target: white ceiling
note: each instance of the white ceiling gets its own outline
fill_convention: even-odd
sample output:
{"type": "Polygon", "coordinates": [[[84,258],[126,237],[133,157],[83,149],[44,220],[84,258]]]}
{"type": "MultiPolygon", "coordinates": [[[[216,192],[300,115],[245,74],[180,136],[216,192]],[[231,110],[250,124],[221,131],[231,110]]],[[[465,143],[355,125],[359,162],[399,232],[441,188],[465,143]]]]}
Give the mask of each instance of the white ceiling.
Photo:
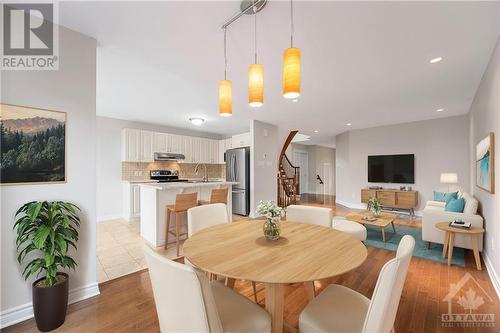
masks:
{"type": "Polygon", "coordinates": [[[467,113],[500,31],[500,2],[328,2],[296,1],[294,5],[295,19],[295,45],[302,50],[302,94],[297,104],[281,97],[282,53],[289,45],[289,2],[270,1],[258,17],[258,53],[265,70],[265,105],[258,109],[247,107],[246,92],[247,67],[253,60],[253,18],[246,15],[229,27],[228,35],[229,77],[233,82],[233,117],[219,118],[217,108],[217,81],[223,78],[223,35],[220,26],[239,9],[239,2],[185,2],[60,2],[60,24],[94,37],[98,40],[97,115],[195,129],[188,121],[189,116],[202,116],[207,120],[199,130],[227,135],[248,131],[250,119],[256,119],[292,129],[311,136],[310,144],[331,144],[335,135],[346,130],[435,118],[467,113]],[[432,65],[427,61],[438,56],[444,57],[443,62],[432,65]],[[439,108],[445,108],[444,112],[435,112],[439,108]]]}

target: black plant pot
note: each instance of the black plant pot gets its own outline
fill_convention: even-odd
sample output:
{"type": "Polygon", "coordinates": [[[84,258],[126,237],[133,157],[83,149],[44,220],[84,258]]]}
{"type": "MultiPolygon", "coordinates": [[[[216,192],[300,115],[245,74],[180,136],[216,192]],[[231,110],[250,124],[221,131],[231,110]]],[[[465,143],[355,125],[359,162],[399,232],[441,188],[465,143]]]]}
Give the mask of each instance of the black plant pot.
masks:
{"type": "Polygon", "coordinates": [[[68,294],[69,276],[65,273],[58,273],[57,276],[64,276],[65,280],[50,287],[37,287],[36,284],[46,278],[44,277],[35,281],[32,286],[33,309],[38,330],[45,332],[53,330],[61,326],[65,320],[68,302],[68,294]]]}

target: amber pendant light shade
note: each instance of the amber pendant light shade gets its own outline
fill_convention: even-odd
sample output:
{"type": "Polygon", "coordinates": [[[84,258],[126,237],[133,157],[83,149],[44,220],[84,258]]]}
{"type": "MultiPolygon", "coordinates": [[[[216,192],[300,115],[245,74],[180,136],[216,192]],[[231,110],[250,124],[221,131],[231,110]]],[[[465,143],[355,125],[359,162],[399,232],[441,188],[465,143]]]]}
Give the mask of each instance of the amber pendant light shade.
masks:
{"type": "Polygon", "coordinates": [[[220,80],[219,83],[219,115],[222,116],[227,117],[232,115],[232,82],[229,80],[220,80]]]}
{"type": "Polygon", "coordinates": [[[283,97],[288,99],[292,99],[296,98],[300,96],[300,84],[301,62],[301,54],[300,49],[292,47],[288,48],[284,51],[283,79],[283,97]]]}
{"type": "Polygon", "coordinates": [[[259,64],[250,64],[248,71],[248,101],[250,106],[254,107],[258,107],[263,105],[264,99],[263,101],[264,93],[264,74],[263,65],[259,64]]]}

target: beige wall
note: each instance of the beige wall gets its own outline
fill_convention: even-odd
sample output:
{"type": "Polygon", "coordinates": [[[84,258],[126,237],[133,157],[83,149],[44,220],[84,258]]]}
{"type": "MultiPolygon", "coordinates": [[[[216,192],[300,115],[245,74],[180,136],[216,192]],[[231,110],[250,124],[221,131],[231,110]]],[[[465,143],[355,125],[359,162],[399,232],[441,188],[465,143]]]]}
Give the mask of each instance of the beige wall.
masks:
{"type": "Polygon", "coordinates": [[[498,293],[500,290],[498,275],[500,274],[500,161],[499,157],[500,147],[499,141],[500,135],[500,40],[499,40],[478,89],[470,110],[470,168],[471,190],[478,199],[480,203],[480,211],[485,220],[485,228],[484,251],[483,256],[487,265],[488,269],[498,293]],[[495,136],[496,159],[495,164],[495,180],[496,194],[492,194],[475,186],[475,148],[477,143],[486,136],[490,132],[494,132],[495,136]]]}
{"type": "MultiPolygon", "coordinates": [[[[416,210],[422,210],[427,200],[432,198],[434,190],[442,188],[442,184],[439,183],[440,174],[444,172],[454,172],[458,174],[459,185],[467,190],[470,184],[469,169],[469,124],[468,115],[452,117],[358,130],[349,131],[336,136],[336,158],[337,202],[352,207],[361,207],[360,190],[368,186],[367,171],[367,155],[402,154],[415,154],[415,184],[411,185],[413,189],[419,191],[419,204],[416,210]]],[[[373,185],[380,185],[386,188],[399,188],[399,184],[369,184],[373,185]]]]}

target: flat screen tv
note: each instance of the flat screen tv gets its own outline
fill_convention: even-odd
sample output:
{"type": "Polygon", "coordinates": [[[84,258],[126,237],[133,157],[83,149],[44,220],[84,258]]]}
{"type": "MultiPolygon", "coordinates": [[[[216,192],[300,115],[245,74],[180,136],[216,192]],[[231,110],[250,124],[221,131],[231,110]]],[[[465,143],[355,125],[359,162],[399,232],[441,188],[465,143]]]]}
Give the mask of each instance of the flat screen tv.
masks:
{"type": "Polygon", "coordinates": [[[368,182],[373,183],[391,183],[414,184],[414,154],[405,154],[401,155],[384,155],[368,156],[368,182]]]}

